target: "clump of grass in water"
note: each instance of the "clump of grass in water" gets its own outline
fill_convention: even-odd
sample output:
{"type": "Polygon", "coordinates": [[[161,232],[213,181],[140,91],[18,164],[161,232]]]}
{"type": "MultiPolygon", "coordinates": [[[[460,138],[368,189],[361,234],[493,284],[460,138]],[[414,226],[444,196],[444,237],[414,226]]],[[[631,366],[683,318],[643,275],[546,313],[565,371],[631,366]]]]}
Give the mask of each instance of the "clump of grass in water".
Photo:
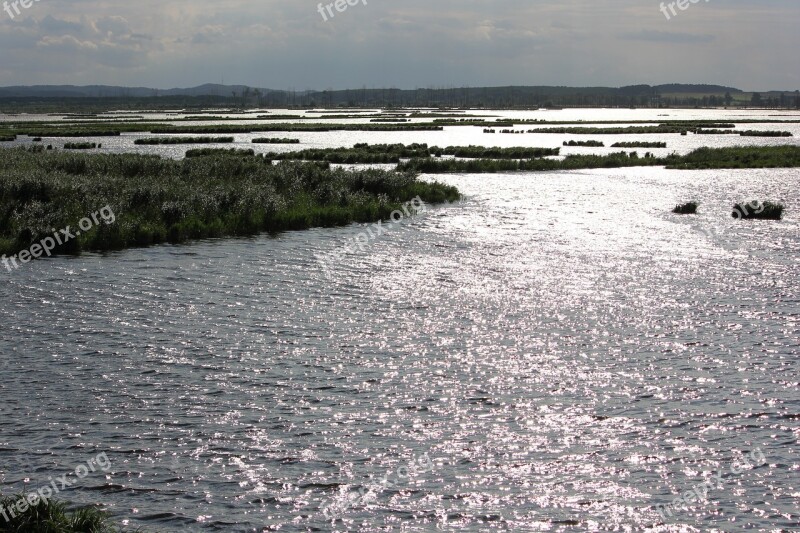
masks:
{"type": "Polygon", "coordinates": [[[733,208],[732,217],[739,219],[781,220],[783,212],[785,208],[782,204],[767,201],[762,203],[762,202],[755,200],[748,203],[743,203],[735,204],[733,208]]]}
{"type": "Polygon", "coordinates": [[[231,148],[233,149],[215,148],[203,148],[201,149],[191,149],[186,152],[185,157],[189,158],[194,157],[223,155],[242,156],[254,156],[255,154],[254,149],[239,149],[231,148]]]}
{"type": "Polygon", "coordinates": [[[148,138],[136,139],[133,144],[140,145],[163,145],[186,144],[209,144],[234,143],[234,137],[227,136],[229,137],[168,137],[148,138]]]}
{"type": "Polygon", "coordinates": [[[71,512],[66,510],[66,504],[52,500],[44,501],[38,499],[34,505],[19,503],[26,499],[26,494],[9,497],[0,497],[0,507],[4,510],[8,520],[0,519],[0,532],[51,533],[118,533],[122,531],[112,524],[107,513],[91,507],[79,509],[71,512]],[[25,512],[16,512],[21,508],[26,508],[25,512]],[[14,517],[10,512],[14,508],[14,517]]]}
{"type": "Polygon", "coordinates": [[[699,203],[692,201],[686,203],[680,204],[675,207],[672,212],[676,214],[696,214],[699,203]]]}
{"type": "Polygon", "coordinates": [[[99,147],[96,143],[88,142],[82,142],[78,143],[65,143],[64,149],[69,150],[81,150],[94,149],[99,147]]]}
{"type": "Polygon", "coordinates": [[[563,146],[567,146],[574,147],[572,146],[589,147],[605,147],[604,143],[600,141],[591,140],[587,141],[580,141],[570,140],[569,142],[565,141],[563,142],[563,146]]]}

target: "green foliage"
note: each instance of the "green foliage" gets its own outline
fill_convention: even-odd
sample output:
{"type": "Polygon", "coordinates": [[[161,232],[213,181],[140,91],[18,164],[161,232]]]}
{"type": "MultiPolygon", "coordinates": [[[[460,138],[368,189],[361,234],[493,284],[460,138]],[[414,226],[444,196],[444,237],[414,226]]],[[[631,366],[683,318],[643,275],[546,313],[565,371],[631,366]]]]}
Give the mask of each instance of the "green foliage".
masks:
{"type": "Polygon", "coordinates": [[[111,524],[107,513],[91,507],[84,508],[69,512],[64,503],[51,500],[46,501],[36,500],[34,505],[22,504],[18,507],[19,503],[25,500],[26,495],[19,495],[12,497],[0,497],[0,505],[4,510],[9,519],[0,518],[0,532],[7,533],[117,533],[119,529],[111,524]],[[22,512],[17,512],[21,508],[26,509],[22,512]]]}
{"type": "Polygon", "coordinates": [[[667,168],[680,169],[763,168],[790,168],[800,166],[800,146],[763,146],[755,147],[701,148],[681,157],[673,157],[666,162],[667,168]]]}
{"type": "Polygon", "coordinates": [[[457,189],[437,183],[421,182],[414,174],[374,169],[355,171],[328,168],[327,163],[284,162],[274,166],[269,159],[217,154],[178,161],[137,154],[93,154],[44,151],[36,153],[15,148],[0,150],[0,254],[14,254],[52,235],[52,228],[75,227],[78,221],[108,205],[116,216],[115,224],[100,223],[65,246],[57,247],[55,253],[72,253],[84,250],[105,250],[209,237],[253,234],[259,232],[377,220],[418,195],[427,203],[460,199],[457,189]]]}

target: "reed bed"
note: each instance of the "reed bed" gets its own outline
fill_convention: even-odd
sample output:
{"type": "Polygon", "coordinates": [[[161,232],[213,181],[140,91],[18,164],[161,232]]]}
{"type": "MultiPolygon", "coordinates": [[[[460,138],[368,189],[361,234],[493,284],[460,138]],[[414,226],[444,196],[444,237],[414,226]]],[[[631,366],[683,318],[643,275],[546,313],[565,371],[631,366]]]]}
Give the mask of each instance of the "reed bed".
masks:
{"type": "Polygon", "coordinates": [[[417,196],[430,204],[460,199],[459,191],[454,187],[419,180],[416,174],[374,169],[354,171],[330,168],[324,163],[285,162],[275,165],[263,157],[243,157],[221,154],[189,158],[178,161],[142,154],[95,154],[48,151],[33,152],[18,148],[0,149],[0,254],[14,254],[52,235],[52,229],[73,226],[86,215],[108,205],[116,215],[116,223],[98,225],[58,249],[56,253],[75,253],[84,250],[107,250],[203,238],[239,235],[374,221],[388,217],[391,212],[417,196]]]}

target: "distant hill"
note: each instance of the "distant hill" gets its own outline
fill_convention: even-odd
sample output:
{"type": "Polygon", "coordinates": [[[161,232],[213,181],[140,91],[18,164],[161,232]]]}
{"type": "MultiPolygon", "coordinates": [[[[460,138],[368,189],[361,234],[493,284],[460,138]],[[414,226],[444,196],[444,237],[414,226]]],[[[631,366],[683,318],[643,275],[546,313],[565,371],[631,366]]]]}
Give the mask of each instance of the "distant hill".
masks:
{"type": "Polygon", "coordinates": [[[800,93],[789,91],[767,91],[755,96],[736,88],[709,84],[689,84],[637,85],[618,87],[515,86],[481,87],[437,87],[414,89],[383,88],[312,91],[289,91],[249,87],[242,85],[205,84],[195,87],[163,90],[143,87],[47,85],[0,87],[0,105],[7,110],[62,110],[69,106],[88,110],[104,108],[130,109],[228,107],[274,107],[329,108],[364,107],[529,108],[588,107],[689,107],[748,106],[786,108],[800,108],[800,93]]]}
{"type": "MultiPolygon", "coordinates": [[[[99,85],[81,86],[64,85],[56,86],[45,85],[0,87],[0,98],[141,98],[165,96],[232,96],[233,92],[243,94],[248,87],[241,85],[204,84],[200,86],[191,88],[176,88],[165,90],[141,87],[128,87],[99,85]]],[[[268,89],[258,89],[263,93],[274,92],[268,89]]],[[[248,90],[254,91],[255,87],[248,90]]]]}
{"type": "MultiPolygon", "coordinates": [[[[164,89],[99,85],[80,86],[66,85],[45,85],[0,87],[0,98],[141,98],[171,96],[209,96],[228,97],[234,94],[241,95],[246,91],[252,93],[257,90],[263,94],[287,92],[263,88],[255,88],[239,85],[204,84],[196,87],[164,89]]],[[[610,94],[633,95],[664,93],[718,94],[727,92],[741,93],[741,89],[714,85],[668,84],[655,86],[645,85],[628,86],[619,88],[607,87],[526,86],[421,89],[417,91],[468,91],[473,94],[517,92],[521,94],[546,94],[551,95],[574,94],[610,94]]],[[[385,93],[389,91],[405,93],[414,91],[384,88],[380,89],[372,88],[329,91],[309,91],[298,94],[310,94],[321,95],[350,93],[381,92],[385,93]]]]}

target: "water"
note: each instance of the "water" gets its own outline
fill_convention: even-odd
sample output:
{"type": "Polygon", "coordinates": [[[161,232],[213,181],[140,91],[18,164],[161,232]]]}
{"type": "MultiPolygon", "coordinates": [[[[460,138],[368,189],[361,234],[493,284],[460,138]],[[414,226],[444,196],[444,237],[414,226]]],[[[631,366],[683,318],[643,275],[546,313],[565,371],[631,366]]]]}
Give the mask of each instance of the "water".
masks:
{"type": "MultiPolygon", "coordinates": [[[[74,480],[59,496],[77,503],[103,503],[120,523],[150,531],[626,530],[683,531],[795,530],[800,528],[798,441],[800,434],[800,290],[797,285],[800,251],[800,173],[795,169],[696,171],[635,168],[528,174],[435,176],[459,187],[468,198],[403,221],[364,249],[344,256],[327,278],[314,256],[336,250],[364,229],[358,226],[197,243],[36,261],[13,273],[3,272],[0,345],[4,369],[0,390],[0,457],[2,490],[36,489],[105,452],[111,467],[74,480]],[[782,222],[744,222],[729,217],[732,203],[753,198],[780,200],[790,207],[782,222]],[[691,199],[701,200],[701,215],[681,218],[668,212],[674,204],[691,199]],[[712,480],[704,501],[658,510],[712,480]]],[[[392,142],[407,142],[405,133],[394,133],[392,142]]],[[[364,132],[335,133],[361,139],[364,132]]]]}

